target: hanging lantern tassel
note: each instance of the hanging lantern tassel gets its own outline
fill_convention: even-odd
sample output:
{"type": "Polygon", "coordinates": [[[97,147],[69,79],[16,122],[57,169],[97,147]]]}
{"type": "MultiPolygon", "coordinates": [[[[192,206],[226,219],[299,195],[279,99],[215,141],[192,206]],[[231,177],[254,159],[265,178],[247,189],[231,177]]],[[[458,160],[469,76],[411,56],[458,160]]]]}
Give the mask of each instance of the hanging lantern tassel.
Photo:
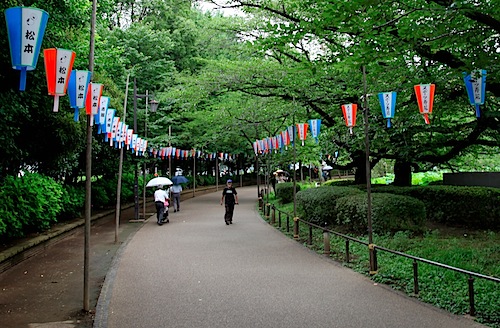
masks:
{"type": "Polygon", "coordinates": [[[349,127],[349,131],[351,135],[353,135],[353,131],[352,127],[349,127]]]}
{"type": "Polygon", "coordinates": [[[59,95],[54,95],[54,101],[53,108],[53,112],[58,112],[59,104],[59,95]]]}
{"type": "Polygon", "coordinates": [[[387,119],[387,127],[390,128],[391,126],[391,119],[389,119],[391,118],[387,119]]]}

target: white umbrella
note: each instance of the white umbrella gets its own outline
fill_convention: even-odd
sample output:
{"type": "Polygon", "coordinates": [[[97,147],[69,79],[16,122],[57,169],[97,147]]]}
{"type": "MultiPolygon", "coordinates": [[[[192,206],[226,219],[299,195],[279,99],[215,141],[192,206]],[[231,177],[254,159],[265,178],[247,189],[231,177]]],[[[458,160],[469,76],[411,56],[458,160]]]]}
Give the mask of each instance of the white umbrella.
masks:
{"type": "Polygon", "coordinates": [[[146,185],[146,187],[153,187],[167,185],[173,185],[173,183],[169,178],[163,177],[156,177],[149,181],[146,185]]]}
{"type": "Polygon", "coordinates": [[[334,168],[328,165],[325,166],[321,169],[324,171],[332,170],[334,168]]]}

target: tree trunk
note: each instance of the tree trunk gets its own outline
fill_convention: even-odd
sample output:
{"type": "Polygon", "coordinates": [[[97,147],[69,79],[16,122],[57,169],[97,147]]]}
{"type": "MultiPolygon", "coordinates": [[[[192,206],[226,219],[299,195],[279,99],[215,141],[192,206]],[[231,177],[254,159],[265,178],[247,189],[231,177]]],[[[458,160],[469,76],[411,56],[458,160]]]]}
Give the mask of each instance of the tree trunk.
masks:
{"type": "Polygon", "coordinates": [[[409,162],[397,159],[395,162],[394,167],[394,172],[395,176],[394,183],[392,183],[396,186],[411,186],[412,177],[411,170],[411,163],[409,162]]]}
{"type": "Polygon", "coordinates": [[[365,186],[367,182],[366,177],[366,162],[365,153],[360,151],[358,151],[352,155],[353,160],[355,169],[355,184],[365,184],[365,186]]]}

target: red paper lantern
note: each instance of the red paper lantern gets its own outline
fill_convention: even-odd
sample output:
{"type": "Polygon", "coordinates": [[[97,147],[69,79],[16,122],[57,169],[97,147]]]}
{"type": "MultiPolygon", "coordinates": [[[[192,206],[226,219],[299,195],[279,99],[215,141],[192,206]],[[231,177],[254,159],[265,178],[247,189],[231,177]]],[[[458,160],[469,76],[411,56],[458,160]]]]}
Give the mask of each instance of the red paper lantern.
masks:
{"type": "Polygon", "coordinates": [[[66,92],[76,53],[70,50],[55,48],[50,49],[44,49],[44,59],[48,91],[49,95],[54,96],[54,104],[53,111],[58,113],[59,101],[59,97],[66,95],[66,92]]]}

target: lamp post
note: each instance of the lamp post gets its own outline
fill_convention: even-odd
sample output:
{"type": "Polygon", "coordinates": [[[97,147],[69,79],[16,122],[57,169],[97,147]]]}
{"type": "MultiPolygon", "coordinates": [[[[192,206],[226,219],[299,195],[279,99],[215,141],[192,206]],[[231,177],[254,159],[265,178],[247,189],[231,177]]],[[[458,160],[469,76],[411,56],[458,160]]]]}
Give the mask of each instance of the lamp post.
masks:
{"type": "MultiPolygon", "coordinates": [[[[90,309],[90,287],[89,283],[90,277],[90,247],[91,213],[91,185],[92,171],[91,173],[92,165],[92,127],[91,123],[92,115],[87,115],[87,127],[86,150],[86,171],[85,194],[85,214],[84,237],[84,273],[83,310],[88,312],[90,309]]],[[[94,71],[95,49],[95,33],[97,5],[97,0],[92,0],[92,7],[91,28],[90,39],[89,64],[89,71],[94,71]]]]}
{"type": "MultiPolygon", "coordinates": [[[[171,170],[172,164],[172,156],[174,156],[175,155],[171,153],[169,157],[168,158],[169,162],[168,171],[168,175],[171,179],[172,177],[172,168],[171,170]]],[[[171,125],[169,125],[169,146],[170,150],[172,146],[171,143],[171,125]]]]}
{"type": "MultiPolygon", "coordinates": [[[[146,163],[144,160],[143,171],[143,214],[142,218],[145,219],[146,217],[146,163]]],[[[148,90],[146,90],[146,96],[145,94],[146,101],[145,122],[145,138],[147,138],[148,113],[148,99],[149,93],[148,95],[148,90]]],[[[151,112],[156,112],[157,108],[158,108],[159,102],[153,99],[149,102],[151,112]]]]}
{"type": "MultiPolygon", "coordinates": [[[[137,221],[142,221],[145,219],[145,184],[143,190],[144,202],[144,206],[143,211],[144,217],[140,220],[139,217],[139,207],[138,184],[138,161],[136,164],[134,176],[134,221],[139,222],[137,221]]],[[[149,96],[148,91],[146,91],[146,94],[137,94],[136,78],[134,78],[134,94],[133,98],[134,110],[134,131],[137,132],[137,98],[146,98],[146,112],[145,133],[147,138],[147,110],[148,112],[147,104],[149,96]]],[[[150,104],[153,112],[157,110],[158,106],[158,102],[152,100],[150,104]]],[[[144,165],[144,178],[145,176],[145,163],[144,165]]]]}
{"type": "Polygon", "coordinates": [[[369,157],[370,153],[369,148],[369,126],[368,117],[369,115],[368,100],[366,76],[366,70],[364,65],[363,68],[363,84],[364,92],[363,107],[364,121],[365,143],[365,161],[366,159],[365,167],[366,172],[367,200],[367,220],[368,228],[369,246],[370,274],[377,274],[377,265],[375,257],[375,250],[373,242],[372,225],[372,214],[371,216],[372,208],[371,185],[371,170],[369,157]]]}

